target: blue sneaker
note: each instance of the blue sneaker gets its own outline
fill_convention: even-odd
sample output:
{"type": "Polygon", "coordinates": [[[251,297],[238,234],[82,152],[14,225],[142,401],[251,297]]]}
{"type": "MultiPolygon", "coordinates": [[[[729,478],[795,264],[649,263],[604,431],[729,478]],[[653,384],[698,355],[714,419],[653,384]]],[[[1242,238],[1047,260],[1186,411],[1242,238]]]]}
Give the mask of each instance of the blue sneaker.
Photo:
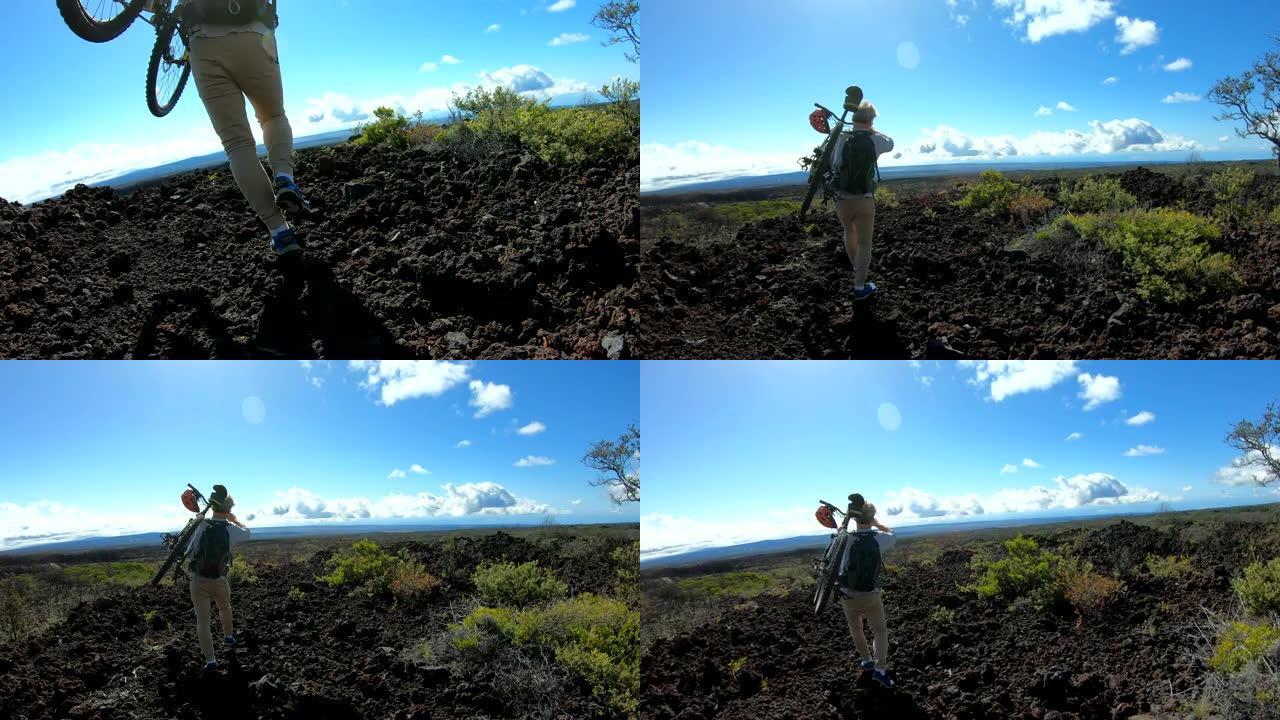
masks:
{"type": "Polygon", "coordinates": [[[277,177],[274,182],[274,192],[277,205],[286,212],[291,214],[310,211],[310,205],[292,178],[282,175],[277,177]]]}
{"type": "Polygon", "coordinates": [[[863,671],[870,671],[874,670],[874,660],[869,658],[865,659],[861,659],[858,664],[860,669],[863,671]]]}
{"type": "Polygon", "coordinates": [[[234,647],[239,643],[234,635],[225,635],[224,640],[225,644],[229,646],[234,647]]]}
{"type": "Polygon", "coordinates": [[[895,687],[895,683],[891,675],[885,670],[876,669],[872,671],[872,679],[888,689],[892,689],[895,687]]]}
{"type": "Polygon", "coordinates": [[[860,290],[855,288],[853,296],[855,301],[864,300],[871,297],[876,292],[876,288],[875,284],[871,282],[867,282],[862,290],[860,290]]]}
{"type": "Polygon", "coordinates": [[[278,255],[283,255],[293,252],[300,252],[301,248],[297,241],[293,228],[286,228],[272,234],[271,241],[271,246],[274,252],[278,255]]]}
{"type": "Polygon", "coordinates": [[[212,671],[218,669],[218,662],[215,660],[211,660],[206,663],[205,667],[205,671],[212,671]]]}

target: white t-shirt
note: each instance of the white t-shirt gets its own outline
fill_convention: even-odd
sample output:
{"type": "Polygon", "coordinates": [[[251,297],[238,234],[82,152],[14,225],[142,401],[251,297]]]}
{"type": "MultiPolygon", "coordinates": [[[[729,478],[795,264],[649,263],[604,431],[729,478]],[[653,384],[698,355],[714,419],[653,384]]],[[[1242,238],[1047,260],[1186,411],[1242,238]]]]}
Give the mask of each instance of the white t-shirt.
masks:
{"type": "MultiPolygon", "coordinates": [[[[873,144],[876,150],[877,156],[882,155],[893,150],[895,142],[888,136],[873,130],[872,135],[873,144]]],[[[832,158],[840,158],[845,143],[848,138],[855,130],[850,130],[841,133],[837,138],[833,153],[832,158]]],[[[841,198],[854,197],[856,196],[836,190],[836,195],[841,198]]],[[[862,197],[874,198],[874,193],[866,193],[862,197]]]]}
{"type": "Polygon", "coordinates": [[[208,522],[218,522],[227,525],[230,545],[233,549],[240,542],[249,540],[251,534],[250,530],[231,524],[228,520],[214,519],[206,519],[201,522],[193,534],[188,547],[188,553],[194,552],[198,547],[199,541],[206,527],[208,522]]]}

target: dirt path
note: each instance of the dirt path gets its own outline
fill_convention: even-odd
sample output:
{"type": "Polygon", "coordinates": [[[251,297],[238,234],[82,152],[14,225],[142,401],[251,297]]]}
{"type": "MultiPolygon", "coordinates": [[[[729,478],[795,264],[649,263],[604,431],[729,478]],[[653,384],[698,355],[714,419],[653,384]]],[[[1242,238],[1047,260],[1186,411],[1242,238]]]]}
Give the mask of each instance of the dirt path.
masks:
{"type": "Polygon", "coordinates": [[[57,358],[137,358],[286,357],[629,358],[638,328],[634,311],[639,156],[581,169],[554,167],[512,149],[471,157],[435,145],[399,152],[344,146],[298,152],[298,177],[317,211],[299,224],[306,261],[280,263],[267,247],[266,234],[225,171],[190,173],[123,197],[107,189],[78,188],[57,199],[28,208],[0,201],[0,357],[57,358]]]}

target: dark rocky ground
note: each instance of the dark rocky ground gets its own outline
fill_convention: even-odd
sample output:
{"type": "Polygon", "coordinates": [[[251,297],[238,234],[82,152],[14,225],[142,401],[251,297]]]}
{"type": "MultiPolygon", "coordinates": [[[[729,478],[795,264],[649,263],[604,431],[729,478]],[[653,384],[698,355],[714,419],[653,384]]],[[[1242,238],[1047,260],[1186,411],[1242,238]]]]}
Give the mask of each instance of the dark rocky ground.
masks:
{"type": "MultiPolygon", "coordinates": [[[[835,213],[824,209],[808,216],[809,231],[794,215],[742,226],[733,239],[693,240],[662,238],[644,244],[641,257],[643,327],[640,340],[648,358],[1280,358],[1280,229],[1226,232],[1217,250],[1229,252],[1243,284],[1234,294],[1213,296],[1190,307],[1155,306],[1137,296],[1135,279],[1115,261],[1105,258],[1090,272],[1075,271],[1058,262],[1009,248],[1027,232],[1020,223],[982,219],[949,204],[961,195],[952,190],[902,198],[900,208],[878,210],[870,279],[880,287],[878,298],[853,306],[851,273],[835,213]]],[[[1140,168],[1116,175],[1144,207],[1185,205],[1195,213],[1209,214],[1207,194],[1165,175],[1140,168]]],[[[1275,197],[1276,176],[1259,176],[1254,187],[1258,198],[1275,197]]],[[[1031,183],[1056,189],[1053,179],[1031,183]]]]}
{"type": "Polygon", "coordinates": [[[228,171],[188,173],[126,196],[80,186],[63,196],[28,208],[0,200],[0,357],[49,358],[433,358],[631,358],[636,336],[638,154],[584,168],[553,167],[512,147],[482,154],[429,145],[402,152],[346,145],[298,152],[298,180],[313,202],[314,215],[296,223],[306,251],[303,262],[281,262],[269,251],[266,232],[238,192],[228,171]]]}
{"type": "MultiPolygon", "coordinates": [[[[652,720],[759,720],[763,718],[873,720],[888,718],[1085,720],[1135,717],[1189,718],[1209,674],[1196,628],[1205,623],[1205,609],[1223,613],[1236,603],[1229,583],[1253,557],[1279,553],[1276,523],[1225,522],[1198,536],[1122,522],[1094,531],[1077,530],[1038,539],[1041,545],[1091,561],[1101,572],[1123,571],[1123,587],[1105,612],[1082,619],[1070,610],[1043,612],[985,602],[957,587],[972,580],[971,548],[949,548],[932,564],[909,563],[892,571],[883,591],[890,634],[890,663],[899,687],[890,693],[860,674],[845,619],[837,606],[815,618],[809,592],[760,597],[695,630],[653,642],[644,657],[641,716],[652,720]],[[1195,559],[1191,576],[1160,580],[1140,568],[1147,554],[1188,553],[1195,559]],[[949,624],[932,617],[939,607],[953,610],[956,620],[949,624]]],[[[1229,711],[1220,702],[1195,718],[1280,718],[1280,705],[1271,713],[1257,705],[1229,711]]]]}
{"type": "MultiPolygon", "coordinates": [[[[0,647],[0,718],[91,720],[189,718],[263,718],[440,720],[527,717],[510,709],[511,695],[497,689],[504,681],[492,671],[462,675],[413,655],[413,644],[465,616],[470,573],[482,560],[521,562],[536,560],[567,583],[572,593],[607,593],[614,576],[608,552],[626,540],[605,540],[601,552],[586,555],[562,552],[571,537],[537,543],[500,533],[433,543],[404,542],[389,547],[394,551],[404,547],[434,575],[447,579],[441,591],[411,607],[357,596],[316,581],[332,551],[322,551],[304,563],[258,568],[258,583],[233,585],[232,604],[242,648],[222,649],[219,623],[214,617],[215,644],[222,666],[216,672],[205,673],[196,639],[194,615],[186,584],[127,590],[78,606],[65,621],[16,646],[0,647]]],[[[616,717],[582,682],[566,676],[560,718],[616,717]]]]}

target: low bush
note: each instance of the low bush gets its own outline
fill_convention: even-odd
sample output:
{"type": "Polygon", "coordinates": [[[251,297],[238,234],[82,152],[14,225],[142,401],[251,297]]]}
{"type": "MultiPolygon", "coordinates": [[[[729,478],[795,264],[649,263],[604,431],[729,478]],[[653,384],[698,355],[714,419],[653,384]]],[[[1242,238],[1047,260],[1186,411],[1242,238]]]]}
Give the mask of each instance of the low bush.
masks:
{"type": "Polygon", "coordinates": [[[64,566],[61,571],[61,577],[69,582],[85,585],[98,585],[103,584],[136,587],[148,583],[158,568],[157,563],[129,562],[101,562],[64,566]]]}
{"type": "Polygon", "coordinates": [[[616,579],[614,589],[616,596],[626,602],[633,605],[638,602],[640,590],[639,579],[639,542],[635,541],[629,545],[619,546],[612,551],[611,557],[616,569],[616,579]]]}
{"type": "Polygon", "coordinates": [[[403,149],[409,145],[406,133],[409,129],[410,125],[409,119],[399,112],[386,106],[375,109],[373,114],[376,119],[368,123],[363,124],[358,128],[360,135],[354,142],[359,145],[374,146],[384,145],[403,149]]]}
{"type": "Polygon", "coordinates": [[[1136,197],[1123,189],[1117,179],[1096,177],[1091,175],[1080,179],[1070,186],[1065,180],[1060,187],[1059,200],[1068,212],[1079,214],[1126,210],[1136,208],[1138,204],[1136,197]]]}
{"type": "Polygon", "coordinates": [[[953,609],[939,606],[930,615],[930,621],[936,624],[944,626],[951,626],[957,621],[957,614],[953,609]]]}
{"type": "Polygon", "coordinates": [[[960,208],[977,211],[980,215],[997,216],[1007,211],[1008,204],[1019,192],[1021,185],[1005,177],[1001,172],[987,169],[980,174],[978,181],[969,186],[964,197],[954,203],[960,208]]]}
{"type": "Polygon", "coordinates": [[[1214,653],[1208,663],[1210,668],[1218,672],[1227,673],[1240,672],[1268,653],[1280,640],[1280,630],[1268,623],[1252,623],[1236,621],[1228,624],[1219,636],[1214,649],[1214,653]]]}
{"type": "Polygon", "coordinates": [[[366,538],[355,542],[352,546],[333,555],[326,563],[331,572],[317,578],[331,586],[359,589],[371,597],[393,596],[397,599],[408,599],[431,592],[439,585],[439,580],[423,572],[422,565],[403,554],[395,555],[381,548],[374,542],[366,538]]]}
{"type": "Polygon", "coordinates": [[[603,86],[599,92],[608,101],[607,110],[622,120],[630,131],[638,133],[640,126],[640,109],[638,98],[640,87],[639,82],[619,77],[614,79],[610,84],[603,86]]]}
{"type": "Polygon", "coordinates": [[[882,185],[876,188],[875,193],[875,202],[878,209],[893,209],[899,207],[900,203],[895,194],[889,188],[882,185]]]}
{"type": "Polygon", "coordinates": [[[5,638],[16,643],[26,634],[35,623],[36,582],[29,576],[23,574],[0,579],[0,638],[5,638]]]}
{"type": "Polygon", "coordinates": [[[1091,564],[1087,562],[1064,561],[1059,569],[1063,595],[1081,616],[1097,612],[1107,605],[1122,585],[1118,580],[1096,572],[1091,564]]]}
{"type": "Polygon", "coordinates": [[[625,119],[615,112],[600,108],[574,108],[552,109],[547,102],[523,96],[503,88],[474,88],[461,97],[455,94],[452,103],[456,120],[438,135],[439,141],[471,146],[478,144],[482,146],[506,139],[517,140],[547,162],[554,164],[580,164],[624,153],[633,144],[635,136],[625,119]]]}
{"type": "Polygon", "coordinates": [[[252,585],[257,583],[259,579],[253,564],[243,559],[236,559],[232,563],[228,571],[228,579],[231,584],[236,585],[252,585]]]}
{"type": "Polygon", "coordinates": [[[1242,166],[1234,165],[1222,171],[1209,176],[1205,183],[1215,199],[1214,217],[1229,228],[1237,227],[1249,216],[1249,208],[1246,198],[1247,193],[1254,179],[1254,172],[1242,166]]]}
{"type": "Polygon", "coordinates": [[[1192,572],[1191,558],[1184,556],[1162,556],[1148,555],[1144,563],[1149,573],[1155,577],[1165,579],[1177,579],[1187,577],[1192,572]]]}
{"type": "Polygon", "coordinates": [[[1009,214],[1020,219],[1025,226],[1030,227],[1035,221],[1044,217],[1054,205],[1053,201],[1048,199],[1039,189],[1029,188],[1022,188],[1006,203],[1009,214]]]}
{"type": "Polygon", "coordinates": [[[409,601],[428,596],[432,593],[441,585],[441,581],[434,576],[425,572],[423,565],[419,562],[407,559],[400,559],[391,570],[390,576],[389,591],[397,601],[409,601]]]}
{"type": "Polygon", "coordinates": [[[1020,535],[1003,543],[1006,557],[994,560],[975,556],[971,562],[976,578],[973,584],[965,587],[981,598],[1002,600],[1010,602],[1024,600],[1037,609],[1044,609],[1054,604],[1061,595],[1059,568],[1062,558],[1056,554],[1040,548],[1033,539],[1020,535]]]}
{"type": "Polygon", "coordinates": [[[1247,611],[1255,615],[1264,616],[1273,613],[1280,614],[1280,558],[1275,558],[1265,563],[1253,563],[1245,568],[1243,576],[1232,581],[1232,586],[1244,605],[1247,611]]]}
{"type": "Polygon", "coordinates": [[[568,589],[566,585],[555,578],[551,572],[538,566],[535,561],[517,565],[512,563],[484,564],[475,570],[472,579],[484,602],[491,605],[521,607],[550,600],[564,596],[568,589]]]}
{"type": "Polygon", "coordinates": [[[754,598],[774,587],[774,578],[768,574],[753,571],[711,574],[681,579],[677,581],[675,587],[677,591],[687,597],[730,597],[744,599],[754,598]]]}
{"type": "Polygon", "coordinates": [[[1229,254],[1211,251],[1209,242],[1220,238],[1220,230],[1213,222],[1184,211],[1159,208],[1152,210],[1132,210],[1123,213],[1064,215],[1034,237],[1038,242],[1055,243],[1062,237],[1076,236],[1087,241],[1098,241],[1119,258],[1126,268],[1138,276],[1138,291],[1144,297],[1155,302],[1178,304],[1198,299],[1213,290],[1227,290],[1237,283],[1229,254]]]}

